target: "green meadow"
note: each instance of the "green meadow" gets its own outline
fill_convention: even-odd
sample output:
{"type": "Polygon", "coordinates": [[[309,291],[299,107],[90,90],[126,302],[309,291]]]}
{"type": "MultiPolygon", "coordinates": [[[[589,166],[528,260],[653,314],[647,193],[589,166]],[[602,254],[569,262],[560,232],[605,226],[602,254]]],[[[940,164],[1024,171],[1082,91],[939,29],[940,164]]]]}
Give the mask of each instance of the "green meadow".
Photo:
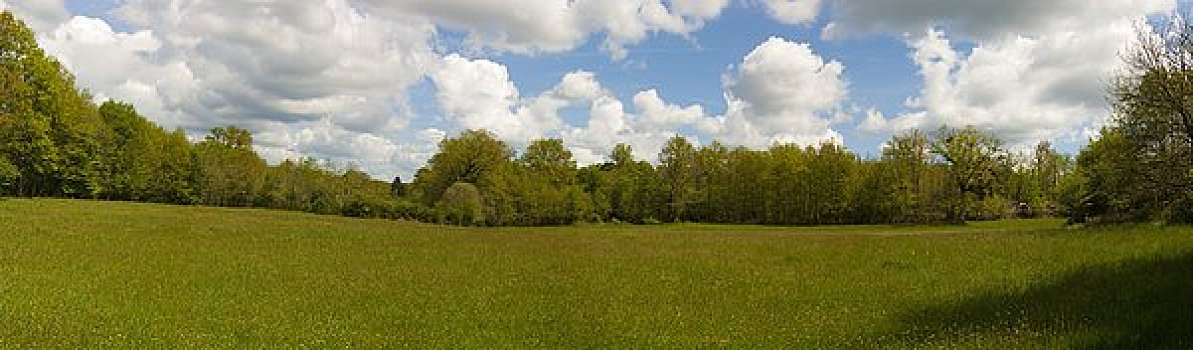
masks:
{"type": "Polygon", "coordinates": [[[549,228],[463,228],[381,220],[367,220],[276,211],[70,200],[0,199],[0,348],[352,347],[511,348],[1026,348],[1193,348],[1193,228],[1144,225],[1073,229],[1054,219],[971,223],[966,226],[773,227],[700,225],[591,225],[549,228]]]}

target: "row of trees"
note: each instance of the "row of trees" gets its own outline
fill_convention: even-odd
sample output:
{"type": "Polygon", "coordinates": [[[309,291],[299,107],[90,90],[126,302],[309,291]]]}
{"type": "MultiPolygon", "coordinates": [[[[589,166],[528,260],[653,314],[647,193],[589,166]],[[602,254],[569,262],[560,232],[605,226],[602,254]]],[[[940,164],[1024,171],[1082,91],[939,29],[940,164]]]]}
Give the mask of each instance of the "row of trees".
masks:
{"type": "Polygon", "coordinates": [[[997,139],[974,128],[956,129],[943,128],[930,135],[915,130],[892,138],[880,159],[864,160],[838,145],[827,143],[812,148],[778,144],[766,150],[731,149],[716,142],[700,148],[679,135],[668,140],[660,154],[658,166],[633,159],[629,145],[617,145],[604,163],[578,168],[560,139],[535,140],[517,158],[511,148],[485,131],[470,131],[442,142],[440,150],[416,176],[410,196],[419,203],[448,212],[453,222],[482,225],[553,225],[585,221],[649,223],[656,222],[699,222],[773,224],[923,223],[1001,218],[1013,215],[1046,215],[1055,207],[1060,181],[1073,163],[1043,142],[1030,156],[1008,152],[997,139]]]}

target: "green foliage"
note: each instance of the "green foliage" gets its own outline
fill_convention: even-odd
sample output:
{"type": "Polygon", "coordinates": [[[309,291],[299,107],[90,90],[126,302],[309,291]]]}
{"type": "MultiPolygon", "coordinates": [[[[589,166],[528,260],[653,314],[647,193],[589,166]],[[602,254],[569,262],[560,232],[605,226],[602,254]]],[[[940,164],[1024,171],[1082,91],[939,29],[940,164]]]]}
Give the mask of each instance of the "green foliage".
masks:
{"type": "Polygon", "coordinates": [[[431,205],[437,204],[443,194],[449,187],[458,182],[477,184],[488,184],[493,183],[489,177],[495,169],[506,166],[511,160],[513,151],[486,131],[471,130],[465,132],[458,137],[443,140],[439,146],[439,152],[430,159],[427,165],[416,174],[414,185],[418,197],[424,204],[431,205]]]}
{"type": "Polygon", "coordinates": [[[1190,68],[1193,64],[1193,27],[1184,17],[1176,16],[1165,21],[1153,32],[1150,27],[1140,30],[1134,45],[1123,57],[1127,68],[1111,83],[1110,93],[1114,114],[1114,124],[1101,130],[1101,134],[1078,157],[1078,172],[1082,177],[1083,193],[1080,208],[1070,212],[1073,221],[1097,220],[1107,222],[1155,220],[1186,223],[1189,198],[1193,196],[1193,107],[1189,102],[1193,97],[1190,68]]]}
{"type": "Polygon", "coordinates": [[[436,210],[438,211],[443,223],[469,226],[478,225],[484,222],[483,211],[483,204],[480,192],[473,184],[461,182],[457,182],[445,190],[436,206],[436,210]]]}
{"type": "Polygon", "coordinates": [[[871,174],[876,177],[874,186],[885,189],[890,195],[886,201],[879,200],[874,203],[885,203],[885,205],[872,204],[874,211],[885,217],[878,222],[894,222],[917,223],[930,222],[938,220],[931,215],[936,212],[934,207],[935,203],[932,197],[933,172],[939,168],[930,164],[931,150],[930,142],[925,134],[917,130],[913,130],[905,134],[894,136],[884,149],[881,168],[871,174]]]}
{"type": "Polygon", "coordinates": [[[191,177],[195,172],[190,143],[181,131],[170,133],[139,115],[131,104],[109,101],[99,106],[99,113],[112,132],[112,138],[105,142],[101,183],[103,191],[99,194],[100,198],[168,203],[189,203],[193,201],[194,192],[191,177]]]}
{"type": "Polygon", "coordinates": [[[553,185],[565,185],[570,183],[575,179],[576,163],[572,158],[572,154],[564,145],[563,140],[559,139],[533,140],[520,159],[521,164],[539,176],[544,178],[553,185]]]}
{"type": "Polygon", "coordinates": [[[670,138],[664,145],[659,155],[660,164],[658,170],[666,189],[668,210],[664,212],[664,218],[670,221],[683,221],[692,219],[688,214],[690,208],[694,206],[693,200],[698,197],[696,183],[697,172],[696,163],[696,151],[693,145],[683,137],[677,135],[670,138]]]}
{"type": "Polygon", "coordinates": [[[943,126],[935,135],[931,143],[932,153],[940,157],[947,166],[950,186],[954,191],[952,195],[945,197],[949,202],[948,220],[952,222],[963,222],[968,218],[977,214],[970,206],[975,201],[984,201],[998,189],[1005,170],[1007,156],[1002,148],[1001,141],[972,127],[961,129],[952,129],[943,126]]]}
{"type": "Polygon", "coordinates": [[[200,190],[198,194],[202,204],[218,206],[248,207],[257,204],[265,184],[266,163],[251,149],[251,137],[247,131],[231,126],[226,128],[214,128],[205,140],[194,146],[194,159],[196,171],[195,177],[196,185],[200,190]]]}
{"type": "Polygon", "coordinates": [[[29,196],[50,196],[91,197],[101,191],[98,170],[101,165],[98,155],[102,140],[107,137],[108,130],[89,101],[90,97],[75,88],[74,79],[58,62],[39,48],[30,29],[8,12],[0,12],[0,92],[0,153],[21,170],[21,176],[15,188],[19,194],[29,196]]]}
{"type": "Polygon", "coordinates": [[[0,156],[0,196],[3,196],[15,194],[15,187],[21,176],[19,169],[5,158],[0,156]]]}

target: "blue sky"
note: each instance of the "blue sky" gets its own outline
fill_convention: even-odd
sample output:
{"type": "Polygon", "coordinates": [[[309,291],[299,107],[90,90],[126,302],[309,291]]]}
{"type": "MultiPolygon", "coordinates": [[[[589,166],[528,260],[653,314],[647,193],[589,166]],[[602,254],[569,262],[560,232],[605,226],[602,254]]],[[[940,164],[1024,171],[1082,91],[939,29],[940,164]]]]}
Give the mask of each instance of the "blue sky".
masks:
{"type": "Polygon", "coordinates": [[[356,0],[210,3],[173,0],[77,0],[33,2],[0,0],[37,30],[43,46],[76,73],[79,83],[100,97],[127,100],[160,125],[182,128],[197,137],[213,126],[237,124],[254,131],[258,151],[269,159],[313,157],[363,169],[377,177],[408,176],[434,152],[437,141],[467,128],[486,128],[516,147],[543,136],[563,138],[581,163],[599,162],[615,143],[630,143],[640,158],[651,159],[664,138],[678,133],[704,144],[712,140],[759,149],[777,142],[841,142],[861,155],[874,155],[891,135],[912,128],[970,125],[995,133],[1020,149],[1045,139],[1073,152],[1107,119],[1102,85],[1118,65],[1118,53],[1129,44],[1139,20],[1164,16],[1179,7],[1174,0],[1049,1],[913,0],[876,2],[860,0],[510,0],[502,2],[479,0],[410,1],[356,0]]]}

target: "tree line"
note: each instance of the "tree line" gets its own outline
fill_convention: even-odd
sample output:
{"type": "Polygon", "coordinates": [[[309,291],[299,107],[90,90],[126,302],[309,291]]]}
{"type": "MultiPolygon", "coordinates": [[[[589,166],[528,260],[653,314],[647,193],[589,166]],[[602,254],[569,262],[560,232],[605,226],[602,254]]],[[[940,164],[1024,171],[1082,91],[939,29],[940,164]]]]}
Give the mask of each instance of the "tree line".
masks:
{"type": "Polygon", "coordinates": [[[1073,162],[1043,142],[1032,154],[1008,152],[997,139],[974,128],[942,128],[930,134],[913,131],[893,137],[879,159],[863,159],[834,142],[808,147],[780,143],[765,150],[730,148],[715,142],[699,148],[682,136],[671,137],[660,151],[658,165],[634,159],[629,145],[617,144],[606,162],[578,168],[560,139],[533,140],[520,155],[488,132],[473,129],[441,143],[440,151],[416,175],[409,194],[413,200],[444,213],[450,222],[469,225],[524,226],[566,224],[577,222],[626,222],[631,223],[694,222],[792,225],[963,222],[967,220],[1050,215],[1056,210],[1059,180],[1071,170],[1073,162]]]}
{"type": "Polygon", "coordinates": [[[251,132],[234,126],[215,128],[201,140],[192,143],[181,130],[168,131],[148,120],[127,103],[110,101],[95,106],[90,95],[76,88],[72,74],[38,47],[32,32],[7,11],[0,16],[0,195],[105,199],[238,207],[261,207],[363,217],[374,217],[466,225],[501,226],[565,225],[581,222],[619,222],[632,223],[691,222],[795,225],[897,223],[954,223],[1019,216],[1067,215],[1073,222],[1114,222],[1130,220],[1188,221],[1193,203],[1190,148],[1193,123],[1191,74],[1193,43],[1183,22],[1175,28],[1186,36],[1149,36],[1141,30],[1141,44],[1127,58],[1132,68],[1112,84],[1115,120],[1075,158],[1056,152],[1047,141],[1026,152],[1013,152],[993,135],[973,127],[910,131],[891,137],[878,157],[862,157],[833,142],[812,146],[777,144],[762,151],[713,143],[698,146],[680,135],[670,138],[659,153],[657,165],[634,158],[630,145],[614,146],[606,162],[580,167],[560,139],[534,140],[520,153],[484,130],[471,130],[441,141],[439,150],[409,183],[376,181],[356,169],[338,169],[311,159],[289,160],[270,166],[253,150],[251,132]]]}

